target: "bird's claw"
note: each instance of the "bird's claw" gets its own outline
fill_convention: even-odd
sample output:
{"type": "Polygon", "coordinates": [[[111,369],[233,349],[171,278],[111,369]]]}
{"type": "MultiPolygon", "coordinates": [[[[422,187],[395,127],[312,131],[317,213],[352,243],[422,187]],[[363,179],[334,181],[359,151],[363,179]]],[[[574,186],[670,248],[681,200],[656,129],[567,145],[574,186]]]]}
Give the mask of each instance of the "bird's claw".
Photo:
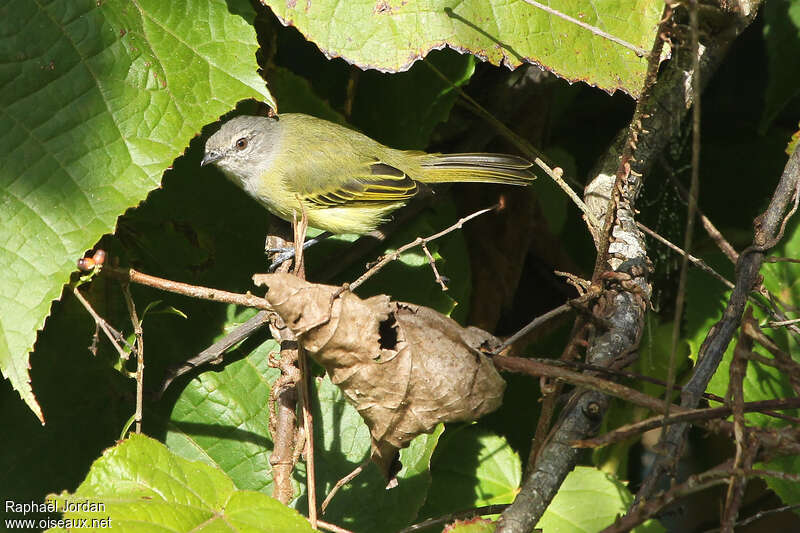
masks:
{"type": "Polygon", "coordinates": [[[295,258],[295,249],[286,247],[288,248],[274,248],[266,249],[265,252],[271,256],[271,262],[268,268],[268,272],[273,272],[285,262],[295,258]]]}

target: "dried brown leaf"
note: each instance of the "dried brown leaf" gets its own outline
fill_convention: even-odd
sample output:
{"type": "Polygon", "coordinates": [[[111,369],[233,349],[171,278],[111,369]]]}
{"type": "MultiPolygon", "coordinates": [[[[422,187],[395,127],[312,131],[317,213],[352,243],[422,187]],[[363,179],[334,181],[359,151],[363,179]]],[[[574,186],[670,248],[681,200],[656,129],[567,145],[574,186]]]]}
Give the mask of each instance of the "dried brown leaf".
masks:
{"type": "Polygon", "coordinates": [[[474,327],[464,328],[453,320],[429,308],[401,302],[393,302],[384,294],[364,300],[339,287],[309,283],[287,274],[267,274],[255,277],[255,283],[268,285],[267,299],[313,358],[327,370],[333,382],[338,385],[366,422],[372,434],[372,459],[388,477],[390,467],[399,449],[405,447],[417,435],[432,431],[438,423],[473,420],[493,411],[501,404],[505,383],[485,353],[499,346],[499,341],[487,332],[474,327]]]}

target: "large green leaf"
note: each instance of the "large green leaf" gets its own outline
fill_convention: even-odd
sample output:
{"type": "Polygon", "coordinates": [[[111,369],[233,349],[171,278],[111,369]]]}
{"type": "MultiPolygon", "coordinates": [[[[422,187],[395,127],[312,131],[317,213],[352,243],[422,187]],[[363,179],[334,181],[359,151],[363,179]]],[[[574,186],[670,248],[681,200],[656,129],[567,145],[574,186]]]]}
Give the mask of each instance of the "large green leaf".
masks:
{"type": "MultiPolygon", "coordinates": [[[[570,81],[585,81],[610,92],[620,89],[636,97],[640,93],[646,67],[646,58],[637,56],[635,52],[572,22],[553,15],[521,0],[426,0],[415,2],[360,0],[345,2],[322,0],[311,2],[261,0],[286,24],[295,26],[330,57],[340,57],[364,69],[371,68],[384,71],[404,71],[431,50],[446,46],[475,55],[496,65],[504,64],[513,68],[525,62],[535,63],[570,81]]],[[[550,4],[561,13],[597,28],[649,52],[664,5],[660,0],[569,0],[550,4]]]]}
{"type": "MultiPolygon", "coordinates": [[[[616,518],[626,512],[633,498],[627,487],[614,477],[593,468],[579,466],[567,476],[556,495],[536,526],[549,533],[582,533],[591,533],[599,531],[612,524],[616,518]]],[[[655,533],[665,530],[656,522],[651,520],[633,530],[640,533],[648,532],[655,533]]]]}
{"type": "MultiPolygon", "coordinates": [[[[243,359],[228,365],[219,372],[205,372],[189,383],[175,404],[166,441],[171,450],[186,458],[199,460],[222,469],[240,489],[253,489],[271,495],[272,481],[268,456],[272,449],[272,439],[267,432],[269,387],[278,373],[266,364],[268,353],[278,347],[271,339],[243,359]]],[[[336,496],[325,518],[354,531],[392,531],[407,525],[415,516],[425,499],[430,481],[429,462],[442,430],[441,426],[431,435],[420,435],[399,455],[403,467],[397,475],[399,486],[388,491],[384,489],[386,483],[377,468],[371,465],[336,496]]],[[[369,430],[355,409],[347,403],[339,389],[325,377],[316,379],[314,406],[316,474],[320,501],[339,479],[369,458],[370,442],[369,430]]],[[[305,513],[307,506],[306,469],[302,462],[295,467],[296,499],[293,505],[305,513]]]]}
{"type": "MultiPolygon", "coordinates": [[[[190,461],[173,454],[162,444],[145,436],[135,435],[107,451],[92,466],[85,480],[73,494],[65,493],[47,498],[55,501],[58,509],[63,510],[68,502],[88,502],[87,509],[65,512],[64,519],[73,520],[87,519],[87,525],[92,526],[93,520],[109,522],[98,522],[94,529],[111,526],[116,531],[129,532],[176,531],[209,531],[281,533],[308,532],[313,531],[307,521],[295,511],[286,507],[268,496],[257,492],[237,490],[231,480],[220,470],[199,462],[190,461]]],[[[81,529],[78,525],[73,529],[53,528],[52,532],[81,529]]]]}
{"type": "Polygon", "coordinates": [[[229,364],[220,372],[208,370],[200,374],[185,387],[174,406],[168,428],[166,443],[172,450],[187,458],[200,460],[218,466],[232,478],[238,488],[260,491],[271,495],[272,480],[269,456],[272,449],[272,440],[267,431],[269,416],[269,397],[271,385],[279,374],[279,370],[268,367],[268,353],[279,348],[277,343],[270,339],[247,357],[229,364]]]}
{"type": "Polygon", "coordinates": [[[457,428],[448,429],[439,446],[433,460],[431,470],[433,478],[429,497],[422,512],[427,517],[442,515],[456,511],[493,504],[511,503],[517,493],[521,479],[522,471],[520,458],[504,438],[481,429],[474,424],[457,428]]]}
{"type": "MultiPolygon", "coordinates": [[[[376,466],[370,463],[360,475],[343,487],[331,503],[325,515],[326,519],[357,533],[388,532],[397,531],[412,522],[427,496],[431,481],[429,470],[431,457],[444,429],[441,423],[432,434],[423,434],[414,439],[407,448],[400,451],[401,470],[397,474],[398,485],[393,489],[385,490],[386,482],[376,466]]],[[[340,389],[331,383],[327,376],[316,380],[316,390],[318,406],[314,414],[316,422],[315,431],[317,488],[319,494],[327,494],[337,481],[369,458],[370,442],[369,430],[354,407],[346,402],[340,389]]]]}
{"type": "Polygon", "coordinates": [[[166,3],[155,0],[121,1],[32,2],[21,0],[0,6],[0,151],[3,155],[0,189],[0,369],[40,419],[44,420],[29,383],[28,356],[37,333],[79,256],[114,227],[116,218],[159,184],[162,173],[200,130],[245,98],[271,99],[256,71],[256,43],[250,6],[243,0],[217,1],[184,0],[166,3]]]}

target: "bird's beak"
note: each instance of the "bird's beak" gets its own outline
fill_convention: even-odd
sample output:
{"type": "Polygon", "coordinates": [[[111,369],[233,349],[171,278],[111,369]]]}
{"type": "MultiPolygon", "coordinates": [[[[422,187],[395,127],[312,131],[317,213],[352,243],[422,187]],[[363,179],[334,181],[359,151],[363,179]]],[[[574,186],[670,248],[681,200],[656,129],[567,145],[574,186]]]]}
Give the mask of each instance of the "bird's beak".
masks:
{"type": "Polygon", "coordinates": [[[203,166],[213,163],[222,158],[223,153],[214,151],[209,151],[205,153],[205,154],[200,164],[203,166]]]}

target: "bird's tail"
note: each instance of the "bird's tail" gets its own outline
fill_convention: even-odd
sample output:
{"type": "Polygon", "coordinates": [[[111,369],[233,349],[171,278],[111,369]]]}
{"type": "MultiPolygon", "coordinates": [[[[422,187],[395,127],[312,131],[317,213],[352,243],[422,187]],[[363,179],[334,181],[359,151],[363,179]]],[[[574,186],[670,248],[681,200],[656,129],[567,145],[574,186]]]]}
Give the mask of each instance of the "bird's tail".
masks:
{"type": "Polygon", "coordinates": [[[431,154],[421,163],[425,174],[423,182],[434,183],[459,182],[472,182],[495,183],[518,185],[527,185],[536,178],[532,170],[532,163],[524,158],[512,155],[488,153],[463,153],[461,154],[431,154]]]}

